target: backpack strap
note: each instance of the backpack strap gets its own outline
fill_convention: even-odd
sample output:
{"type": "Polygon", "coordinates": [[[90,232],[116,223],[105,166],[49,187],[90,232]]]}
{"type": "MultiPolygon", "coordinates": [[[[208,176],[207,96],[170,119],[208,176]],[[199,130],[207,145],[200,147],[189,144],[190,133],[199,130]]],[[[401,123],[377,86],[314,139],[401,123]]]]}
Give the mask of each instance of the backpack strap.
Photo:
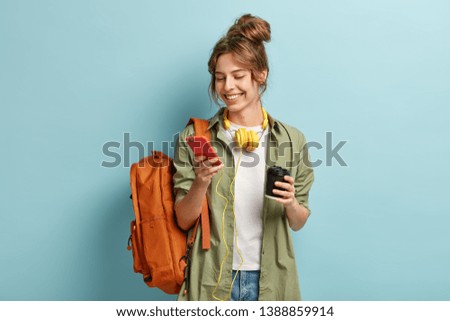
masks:
{"type": "MultiPolygon", "coordinates": [[[[192,246],[195,240],[196,233],[201,220],[202,232],[202,249],[206,250],[210,249],[210,230],[209,213],[209,209],[206,196],[203,198],[202,209],[201,215],[195,224],[193,232],[191,238],[188,243],[188,246],[192,246]]],[[[194,128],[195,135],[200,136],[204,136],[209,142],[211,137],[210,132],[208,128],[209,124],[208,120],[196,118],[190,118],[190,119],[186,126],[193,124],[194,128]]]]}
{"type": "Polygon", "coordinates": [[[186,126],[191,125],[189,124],[194,124],[194,129],[195,135],[200,136],[204,136],[209,142],[211,136],[208,128],[209,126],[209,121],[204,119],[194,118],[190,118],[190,119],[186,126]]]}

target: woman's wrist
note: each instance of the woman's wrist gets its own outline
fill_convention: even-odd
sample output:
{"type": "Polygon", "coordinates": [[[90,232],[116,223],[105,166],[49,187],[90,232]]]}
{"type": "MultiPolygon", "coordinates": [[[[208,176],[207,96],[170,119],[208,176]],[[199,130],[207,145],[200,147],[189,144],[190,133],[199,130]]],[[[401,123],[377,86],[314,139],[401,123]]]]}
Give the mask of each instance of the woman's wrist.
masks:
{"type": "Polygon", "coordinates": [[[288,219],[290,227],[295,231],[296,231],[302,228],[306,222],[308,218],[308,210],[303,206],[295,199],[294,198],[293,203],[293,204],[289,203],[289,205],[286,205],[285,208],[286,215],[288,219]]]}
{"type": "Polygon", "coordinates": [[[199,176],[198,177],[197,175],[192,184],[191,190],[193,188],[204,193],[206,193],[207,190],[209,186],[211,180],[209,179],[204,179],[199,176]]]}

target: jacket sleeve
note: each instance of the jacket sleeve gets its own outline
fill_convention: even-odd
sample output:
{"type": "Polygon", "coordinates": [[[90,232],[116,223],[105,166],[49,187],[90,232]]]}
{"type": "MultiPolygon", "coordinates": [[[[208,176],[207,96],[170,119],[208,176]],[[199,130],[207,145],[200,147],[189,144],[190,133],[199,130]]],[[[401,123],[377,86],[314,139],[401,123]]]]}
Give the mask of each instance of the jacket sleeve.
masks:
{"type": "Polygon", "coordinates": [[[298,147],[297,151],[298,155],[294,158],[299,161],[296,161],[297,170],[296,171],[294,186],[295,188],[295,196],[298,202],[306,208],[310,214],[311,212],[309,208],[308,200],[309,196],[309,192],[313,183],[314,179],[314,174],[313,169],[311,166],[306,140],[302,132],[298,132],[298,147]]]}
{"type": "Polygon", "coordinates": [[[193,154],[190,149],[186,142],[186,137],[193,134],[193,125],[189,125],[182,131],[176,140],[174,156],[174,162],[175,172],[173,177],[174,191],[176,197],[175,202],[177,202],[183,198],[187,193],[191,187],[195,177],[193,166],[193,154]]]}

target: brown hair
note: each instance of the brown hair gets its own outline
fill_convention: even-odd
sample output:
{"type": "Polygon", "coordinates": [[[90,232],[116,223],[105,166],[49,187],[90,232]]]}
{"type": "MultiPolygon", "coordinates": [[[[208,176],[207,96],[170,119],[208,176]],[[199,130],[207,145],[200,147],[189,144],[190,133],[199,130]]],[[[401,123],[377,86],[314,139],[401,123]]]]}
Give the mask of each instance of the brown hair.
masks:
{"type": "MultiPolygon", "coordinates": [[[[271,38],[270,24],[266,21],[258,17],[249,14],[245,14],[235,21],[235,22],[229,29],[226,35],[219,40],[214,47],[210,58],[208,62],[208,70],[211,75],[211,79],[209,87],[209,94],[217,105],[219,97],[215,89],[215,71],[217,62],[220,55],[227,53],[233,53],[236,60],[245,66],[250,70],[253,79],[258,80],[261,72],[266,71],[268,76],[269,70],[268,60],[263,42],[269,42],[271,38]]],[[[267,87],[267,81],[260,82],[260,94],[264,93],[267,87]]]]}

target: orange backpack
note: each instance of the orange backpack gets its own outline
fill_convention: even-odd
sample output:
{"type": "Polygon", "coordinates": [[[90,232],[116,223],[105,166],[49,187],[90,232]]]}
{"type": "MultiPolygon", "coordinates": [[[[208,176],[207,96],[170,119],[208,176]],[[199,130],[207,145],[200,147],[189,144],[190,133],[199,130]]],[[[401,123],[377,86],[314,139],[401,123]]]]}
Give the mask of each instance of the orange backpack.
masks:
{"type": "MultiPolygon", "coordinates": [[[[134,271],[143,274],[144,282],[150,287],[157,287],[169,294],[177,294],[180,290],[182,283],[186,281],[186,294],[189,287],[188,273],[190,258],[190,251],[194,243],[198,225],[202,223],[202,246],[204,250],[210,249],[210,233],[208,205],[205,197],[202,208],[202,213],[193,228],[193,232],[188,241],[187,233],[179,228],[176,222],[174,207],[174,195],[172,178],[175,170],[172,159],[161,152],[153,151],[151,156],[146,157],[131,166],[130,175],[131,195],[135,217],[131,224],[131,234],[128,241],[128,250],[132,250],[134,271]]],[[[208,121],[200,119],[191,118],[187,125],[193,123],[196,135],[203,135],[210,141],[210,134],[207,129],[208,121]]]]}

